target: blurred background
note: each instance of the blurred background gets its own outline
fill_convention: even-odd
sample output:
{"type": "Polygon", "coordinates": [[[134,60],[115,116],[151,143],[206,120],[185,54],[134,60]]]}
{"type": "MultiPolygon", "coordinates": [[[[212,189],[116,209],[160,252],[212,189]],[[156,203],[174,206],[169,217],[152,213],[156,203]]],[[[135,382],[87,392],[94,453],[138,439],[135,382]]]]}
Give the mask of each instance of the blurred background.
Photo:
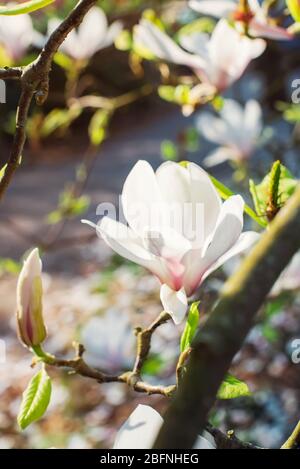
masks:
{"type": "MultiPolygon", "coordinates": [[[[159,285],[155,278],[144,270],[118,257],[87,227],[79,222],[82,217],[96,221],[96,206],[103,202],[117,203],[125,178],[137,160],[144,159],[156,167],[165,160],[192,160],[199,164],[216,145],[205,138],[199,124],[200,113],[219,111],[204,106],[188,116],[184,116],[180,107],[158,97],[157,88],[162,82],[163,72],[155,62],[142,60],[130,47],[130,31],[148,9],[161,18],[171,35],[200,17],[184,1],[103,0],[97,3],[106,13],[109,25],[121,21],[123,33],[115,36],[111,43],[87,57],[72,56],[72,51],[62,51],[56,56],[52,71],[49,100],[42,108],[32,104],[27,130],[28,138],[21,165],[0,208],[0,336],[3,352],[0,361],[0,448],[107,448],[111,446],[116,431],[140,401],[163,411],[168,403],[162,398],[139,396],[120,384],[99,385],[93,381],[50,369],[55,382],[51,404],[44,418],[21,433],[17,427],[16,418],[23,390],[33,373],[30,354],[17,341],[15,319],[15,286],[24,253],[38,245],[43,256],[44,314],[49,333],[45,349],[60,356],[72,356],[72,341],[78,340],[85,344],[87,361],[95,366],[116,372],[129,369],[134,357],[134,325],[148,325],[160,312],[159,285]],[[102,107],[84,106],[82,97],[104,98],[102,107]]],[[[210,421],[223,430],[234,429],[239,437],[265,447],[279,447],[298,420],[300,404],[300,366],[291,362],[292,342],[300,336],[299,312],[300,264],[298,260],[291,285],[283,279],[267,302],[233,367],[235,375],[246,381],[253,392],[251,397],[216,403],[210,421]]],[[[251,63],[243,77],[225,93],[224,97],[236,100],[243,106],[249,99],[256,99],[262,107],[263,125],[246,169],[225,163],[209,169],[212,174],[251,203],[247,180],[260,181],[277,158],[298,178],[300,173],[299,146],[300,105],[291,103],[292,81],[300,76],[299,39],[287,42],[271,41],[263,56],[251,63]]],[[[38,54],[53,18],[64,18],[74,5],[73,1],[57,0],[53,5],[30,16],[33,23],[17,28],[10,17],[11,27],[0,18],[0,66],[29,63],[38,54]]],[[[174,367],[179,351],[180,328],[168,323],[160,329],[154,339],[151,355],[145,366],[144,373],[149,382],[168,384],[174,382],[174,367]]],[[[8,157],[14,131],[15,113],[19,95],[19,83],[7,82],[6,103],[0,104],[0,168],[4,165],[8,157]]],[[[215,299],[222,283],[235,267],[235,262],[209,278],[200,292],[203,315],[215,299]]],[[[172,65],[170,74],[187,76],[192,72],[172,65]]],[[[206,17],[206,28],[216,22],[206,17]]],[[[282,8],[284,2],[274,2],[274,8],[282,8]]]]}

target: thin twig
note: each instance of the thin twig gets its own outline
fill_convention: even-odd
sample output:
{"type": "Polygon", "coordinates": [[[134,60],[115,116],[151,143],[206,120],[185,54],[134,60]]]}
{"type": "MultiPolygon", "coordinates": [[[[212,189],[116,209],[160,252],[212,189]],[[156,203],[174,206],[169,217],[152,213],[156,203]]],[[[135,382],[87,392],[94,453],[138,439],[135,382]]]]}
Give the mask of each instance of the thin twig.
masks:
{"type": "Polygon", "coordinates": [[[113,375],[107,374],[88,365],[85,361],[83,357],[85,350],[82,344],[74,343],[76,353],[74,359],[60,359],[50,354],[44,352],[40,346],[32,348],[38,360],[52,366],[57,367],[68,368],[73,372],[79,375],[93,379],[100,383],[109,383],[116,382],[123,383],[127,385],[137,392],[141,393],[145,393],[149,395],[161,395],[167,397],[171,397],[174,393],[176,389],[176,385],[164,386],[155,386],[147,383],[142,380],[141,375],[142,367],[148,357],[150,351],[152,335],[161,325],[166,323],[170,318],[169,314],[162,312],[159,316],[148,328],[144,329],[137,328],[137,348],[135,364],[132,370],[118,375],[113,375]]]}
{"type": "Polygon", "coordinates": [[[97,0],[81,0],[66,18],[51,35],[43,49],[35,61],[23,68],[6,68],[0,70],[0,78],[19,78],[21,83],[21,92],[16,119],[16,130],[10,155],[2,178],[0,182],[0,199],[3,197],[20,162],[26,138],[26,123],[31,102],[35,95],[38,104],[43,104],[48,97],[49,85],[49,74],[51,70],[52,61],[55,54],[71,30],[79,26],[86,14],[97,0]]]}
{"type": "Polygon", "coordinates": [[[3,67],[5,68],[0,68],[0,79],[5,79],[3,80],[10,79],[17,79],[17,80],[21,78],[23,72],[23,68],[21,67],[3,67]]]}

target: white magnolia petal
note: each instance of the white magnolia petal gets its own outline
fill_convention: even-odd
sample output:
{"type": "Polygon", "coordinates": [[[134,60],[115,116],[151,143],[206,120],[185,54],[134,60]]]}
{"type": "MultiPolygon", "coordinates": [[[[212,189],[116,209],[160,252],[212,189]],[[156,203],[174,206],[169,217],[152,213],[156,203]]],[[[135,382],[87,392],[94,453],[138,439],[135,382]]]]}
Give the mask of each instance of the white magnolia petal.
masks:
{"type": "Polygon", "coordinates": [[[206,171],[205,171],[197,165],[193,163],[188,163],[187,168],[190,175],[191,195],[192,201],[194,205],[199,205],[202,207],[203,215],[203,226],[198,226],[201,225],[201,213],[195,217],[196,222],[193,227],[197,231],[195,247],[200,247],[204,243],[200,242],[203,238],[203,242],[208,237],[213,230],[219,216],[222,204],[219,194],[206,171]]]}
{"type": "Polygon", "coordinates": [[[101,221],[99,225],[97,225],[87,220],[82,220],[82,222],[91,226],[101,235],[104,240],[116,253],[125,258],[146,268],[158,277],[161,282],[172,282],[173,278],[171,273],[167,267],[164,261],[150,252],[144,247],[143,240],[137,236],[137,234],[127,226],[108,217],[104,217],[101,221]]]}
{"type": "Polygon", "coordinates": [[[209,154],[203,161],[204,165],[208,167],[212,167],[220,164],[228,160],[236,160],[240,158],[237,158],[238,154],[234,151],[231,149],[227,147],[219,147],[214,151],[209,154]]]}
{"type": "Polygon", "coordinates": [[[202,436],[198,436],[195,444],[193,447],[193,449],[216,449],[215,442],[213,438],[209,433],[205,431],[202,436]]]}
{"type": "Polygon", "coordinates": [[[252,12],[256,14],[254,15],[259,15],[263,14],[264,16],[264,11],[261,7],[259,1],[260,0],[248,0],[248,3],[252,12]]]}
{"type": "Polygon", "coordinates": [[[256,37],[260,37],[268,39],[279,40],[291,40],[294,36],[287,30],[281,27],[274,25],[268,24],[266,20],[264,21],[260,21],[255,18],[250,22],[250,34],[256,37]]]}
{"type": "Polygon", "coordinates": [[[240,133],[241,126],[243,122],[244,116],[244,109],[237,101],[230,99],[226,99],[222,108],[220,112],[221,117],[226,123],[231,134],[235,137],[240,133]]]}
{"type": "Polygon", "coordinates": [[[237,5],[236,1],[218,0],[189,0],[189,7],[196,11],[196,12],[200,13],[204,15],[209,15],[218,18],[226,17],[236,9],[237,5]]]}
{"type": "Polygon", "coordinates": [[[223,265],[227,261],[241,253],[246,251],[254,245],[258,241],[260,237],[259,233],[253,232],[243,232],[240,236],[234,246],[230,249],[222,256],[207,270],[203,276],[202,281],[206,278],[213,272],[223,265]]]}
{"type": "Polygon", "coordinates": [[[201,112],[196,118],[196,127],[200,134],[204,136],[207,140],[220,145],[226,145],[230,143],[233,137],[229,134],[227,123],[221,119],[215,116],[209,112],[201,112]]]}
{"type": "Polygon", "coordinates": [[[240,35],[234,28],[230,26],[226,20],[221,19],[213,31],[210,43],[210,56],[212,67],[211,73],[215,86],[222,90],[230,85],[241,76],[251,60],[259,56],[264,52],[266,45],[265,41],[258,39],[253,40],[245,36],[240,35]]]}
{"type": "Polygon", "coordinates": [[[104,217],[101,221],[99,225],[97,225],[87,220],[82,220],[82,223],[90,225],[97,230],[97,231],[114,251],[125,258],[141,265],[148,266],[149,264],[154,258],[151,253],[142,246],[141,241],[133,231],[127,226],[108,217],[104,217]]]}
{"type": "Polygon", "coordinates": [[[191,244],[189,240],[182,235],[177,230],[170,227],[164,227],[159,231],[149,231],[145,233],[144,238],[144,244],[148,250],[156,256],[158,256],[170,261],[172,264],[172,261],[179,262],[185,253],[191,249],[191,244]]]}
{"type": "Polygon", "coordinates": [[[235,195],[230,197],[223,203],[217,224],[215,230],[210,239],[207,240],[206,253],[204,250],[204,258],[211,264],[215,263],[219,258],[221,256],[225,254],[236,242],[240,236],[243,226],[243,221],[244,199],[239,195],[235,195]]]}
{"type": "Polygon", "coordinates": [[[206,61],[208,57],[208,51],[209,35],[205,33],[195,32],[190,34],[183,34],[179,36],[179,41],[181,46],[187,50],[188,52],[196,54],[201,57],[206,61]]]}
{"type": "Polygon", "coordinates": [[[202,59],[186,52],[181,49],[171,38],[152,23],[144,18],[135,28],[134,33],[134,38],[135,42],[149,50],[160,59],[168,61],[172,63],[186,65],[192,67],[203,67],[204,64],[202,59]]]}
{"type": "Polygon", "coordinates": [[[107,18],[103,10],[97,7],[92,7],[89,11],[85,16],[77,32],[80,43],[84,46],[86,50],[87,56],[93,55],[101,46],[105,39],[107,33],[108,25],[107,18]]]}
{"type": "Polygon", "coordinates": [[[263,126],[262,113],[262,109],[260,105],[257,101],[253,100],[249,100],[246,104],[245,108],[244,117],[244,128],[245,134],[249,142],[253,141],[254,139],[258,138],[261,133],[263,126]]]}
{"type": "Polygon", "coordinates": [[[5,47],[10,56],[16,61],[20,60],[25,54],[27,49],[32,43],[34,39],[34,30],[32,20],[30,14],[22,14],[24,15],[10,16],[0,16],[0,41],[5,47]]]}
{"type": "Polygon", "coordinates": [[[195,164],[189,163],[186,168],[174,162],[166,162],[158,169],[156,174],[159,187],[165,201],[167,201],[169,210],[169,219],[173,221],[172,226],[179,233],[188,239],[202,245],[206,236],[213,228],[218,217],[221,204],[220,198],[209,177],[205,171],[195,164]],[[169,191],[172,185],[173,190],[169,191]]]}
{"type": "Polygon", "coordinates": [[[159,186],[154,172],[150,164],[147,161],[139,160],[130,172],[124,184],[122,194],[122,204],[125,217],[131,228],[142,236],[148,231],[154,230],[159,231],[159,228],[165,225],[165,208],[159,186]]]}
{"type": "Polygon", "coordinates": [[[106,36],[102,44],[102,48],[110,46],[121,32],[123,28],[123,23],[120,21],[114,21],[109,27],[107,31],[106,36]]]}
{"type": "Polygon", "coordinates": [[[182,322],[185,316],[188,306],[186,294],[183,288],[177,291],[173,290],[167,285],[163,284],[160,291],[160,297],[164,310],[169,313],[173,320],[176,325],[182,322]]]}
{"type": "Polygon", "coordinates": [[[160,429],[163,423],[163,420],[159,413],[149,406],[143,405],[139,405],[122,426],[118,432],[113,449],[151,449],[154,443],[160,429]]]}

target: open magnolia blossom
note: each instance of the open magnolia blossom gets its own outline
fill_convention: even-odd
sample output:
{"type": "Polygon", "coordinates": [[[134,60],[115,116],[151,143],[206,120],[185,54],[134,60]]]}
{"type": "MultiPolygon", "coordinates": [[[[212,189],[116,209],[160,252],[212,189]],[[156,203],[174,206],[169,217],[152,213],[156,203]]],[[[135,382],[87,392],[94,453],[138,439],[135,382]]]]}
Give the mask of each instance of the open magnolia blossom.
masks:
{"type": "Polygon", "coordinates": [[[120,255],[148,269],[160,279],[162,285],[160,295],[164,309],[172,316],[176,325],[183,320],[187,309],[187,298],[193,294],[204,280],[227,260],[250,247],[258,239],[258,234],[253,232],[242,233],[244,201],[240,195],[232,196],[223,203],[208,174],[196,164],[186,162],[185,166],[172,162],[163,163],[155,173],[147,161],[139,161],[130,172],[124,184],[122,195],[122,203],[124,214],[129,226],[105,216],[98,225],[83,221],[95,227],[109,246],[120,255]]]}
{"type": "Polygon", "coordinates": [[[13,63],[17,63],[26,53],[30,45],[34,42],[35,36],[35,32],[30,15],[26,14],[13,16],[8,16],[0,15],[0,44],[5,47],[5,51],[13,63]]]}
{"type": "MultiPolygon", "coordinates": [[[[122,29],[122,22],[117,21],[108,26],[107,18],[103,10],[97,7],[93,7],[86,15],[77,30],[72,30],[67,37],[59,49],[69,56],[77,60],[88,60],[99,50],[109,46],[113,43],[115,39],[122,29]]],[[[61,21],[57,18],[51,18],[48,24],[48,36],[57,28],[61,21]]]]}
{"type": "Polygon", "coordinates": [[[239,0],[190,0],[189,6],[196,11],[204,15],[209,15],[218,18],[227,18],[234,21],[238,25],[247,24],[249,33],[252,37],[261,37],[269,39],[282,40],[292,39],[293,35],[285,29],[276,25],[272,19],[268,17],[264,9],[260,4],[258,0],[248,0],[250,12],[243,12],[241,8],[239,0]]]}
{"type": "Polygon", "coordinates": [[[185,65],[192,68],[202,81],[207,84],[212,85],[219,93],[227,88],[242,75],[251,60],[261,55],[265,51],[266,43],[261,39],[257,39],[253,40],[239,33],[225,20],[220,20],[214,29],[211,36],[207,34],[196,32],[186,35],[180,35],[180,43],[181,47],[166,34],[151,22],[144,18],[135,28],[134,35],[134,39],[136,43],[145,48],[150,50],[156,57],[176,64],[185,65]]]}
{"type": "MultiPolygon", "coordinates": [[[[138,405],[138,406],[125,422],[118,432],[115,441],[113,448],[118,450],[123,449],[152,449],[159,431],[163,423],[163,420],[159,413],[150,406],[142,405],[138,405]]],[[[208,432],[204,432],[204,436],[198,436],[198,437],[193,449],[216,449],[214,440],[208,432]]]]}
{"type": "Polygon", "coordinates": [[[254,100],[249,100],[246,104],[244,108],[233,100],[226,100],[223,107],[220,112],[220,118],[209,112],[202,112],[196,119],[196,126],[198,131],[208,140],[220,146],[203,161],[208,166],[213,166],[221,163],[227,160],[242,162],[249,158],[257,145],[257,141],[263,129],[262,114],[262,109],[258,102],[254,100]]]}

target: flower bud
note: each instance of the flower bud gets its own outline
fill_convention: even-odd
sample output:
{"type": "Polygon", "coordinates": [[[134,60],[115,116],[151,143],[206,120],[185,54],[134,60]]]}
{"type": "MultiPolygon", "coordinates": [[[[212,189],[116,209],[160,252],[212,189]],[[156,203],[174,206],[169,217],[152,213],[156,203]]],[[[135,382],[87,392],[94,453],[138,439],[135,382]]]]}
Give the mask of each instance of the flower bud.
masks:
{"type": "Polygon", "coordinates": [[[45,340],[47,333],[43,320],[42,309],[42,279],[41,281],[42,264],[39,255],[38,249],[36,247],[29,255],[25,261],[18,280],[17,289],[17,318],[19,337],[23,344],[28,347],[33,347],[39,345],[45,340]]]}
{"type": "Polygon", "coordinates": [[[300,22],[300,0],[287,0],[287,5],[291,14],[293,18],[296,22],[300,22]]]}

